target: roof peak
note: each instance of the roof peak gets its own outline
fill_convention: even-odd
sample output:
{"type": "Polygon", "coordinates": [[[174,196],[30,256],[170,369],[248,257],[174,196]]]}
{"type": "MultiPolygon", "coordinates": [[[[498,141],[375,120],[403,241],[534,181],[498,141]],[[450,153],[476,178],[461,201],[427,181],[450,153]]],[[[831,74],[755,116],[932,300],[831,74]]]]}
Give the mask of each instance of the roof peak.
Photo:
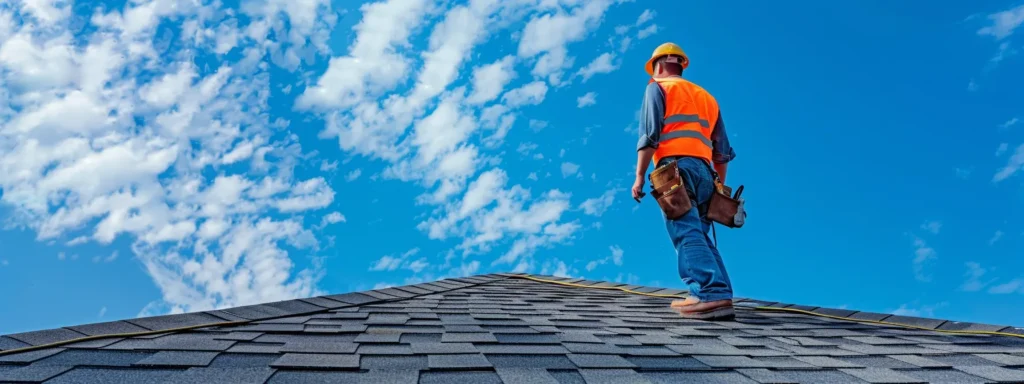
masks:
{"type": "MultiPolygon", "coordinates": [[[[656,298],[684,298],[687,291],[683,290],[560,276],[520,273],[493,273],[454,278],[447,278],[423,283],[271,302],[206,311],[146,317],[25,332],[0,336],[0,356],[11,350],[29,350],[52,347],[70,343],[123,335],[140,336],[158,334],[214,326],[228,326],[295,316],[308,315],[349,307],[409,299],[509,279],[521,279],[586,289],[612,290],[656,298]]],[[[960,334],[986,334],[1024,337],[1024,328],[878,313],[773,302],[737,297],[734,301],[737,307],[766,311],[785,312],[872,324],[960,334]]]]}

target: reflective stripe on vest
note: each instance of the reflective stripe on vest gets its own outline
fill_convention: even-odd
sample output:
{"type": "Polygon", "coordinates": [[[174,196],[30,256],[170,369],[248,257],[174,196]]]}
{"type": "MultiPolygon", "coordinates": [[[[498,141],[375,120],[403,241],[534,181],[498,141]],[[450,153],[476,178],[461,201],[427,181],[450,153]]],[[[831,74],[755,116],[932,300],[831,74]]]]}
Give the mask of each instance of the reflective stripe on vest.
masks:
{"type": "Polygon", "coordinates": [[[665,114],[658,147],[654,155],[655,165],[662,158],[672,156],[689,156],[703,159],[710,164],[712,160],[712,146],[711,133],[717,122],[718,114],[718,105],[714,98],[702,88],[693,83],[678,77],[665,78],[652,80],[659,83],[665,98],[665,114]]]}
{"type": "Polygon", "coordinates": [[[660,137],[659,143],[678,138],[694,138],[699,140],[703,143],[709,148],[712,148],[712,141],[703,135],[701,132],[689,130],[677,130],[675,131],[671,131],[664,134],[660,137]]]}

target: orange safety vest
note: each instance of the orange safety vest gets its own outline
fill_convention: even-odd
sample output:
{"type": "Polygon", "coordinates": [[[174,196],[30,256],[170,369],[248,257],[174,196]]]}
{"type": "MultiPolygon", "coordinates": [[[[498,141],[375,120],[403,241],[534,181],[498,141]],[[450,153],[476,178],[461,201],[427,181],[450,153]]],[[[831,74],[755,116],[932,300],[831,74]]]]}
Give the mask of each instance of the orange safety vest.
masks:
{"type": "Polygon", "coordinates": [[[658,146],[653,157],[654,164],[658,164],[659,159],[669,156],[690,156],[704,159],[708,164],[712,164],[712,145],[711,134],[716,125],[719,114],[719,108],[716,100],[705,90],[699,86],[680,77],[652,79],[657,82],[663,91],[665,102],[664,124],[660,134],[660,138],[658,146]]]}

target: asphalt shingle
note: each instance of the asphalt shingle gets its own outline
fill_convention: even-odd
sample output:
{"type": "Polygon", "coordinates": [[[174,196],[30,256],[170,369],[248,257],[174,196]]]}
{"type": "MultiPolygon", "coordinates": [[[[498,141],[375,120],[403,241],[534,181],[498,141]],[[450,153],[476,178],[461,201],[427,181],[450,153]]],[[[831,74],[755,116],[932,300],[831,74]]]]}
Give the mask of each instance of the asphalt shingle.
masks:
{"type": "Polygon", "coordinates": [[[218,354],[217,352],[176,351],[161,351],[136,362],[132,365],[141,366],[155,366],[178,367],[192,367],[205,366],[209,365],[218,354]]]}
{"type": "Polygon", "coordinates": [[[48,348],[44,349],[40,349],[3,355],[0,355],[0,363],[29,363],[38,360],[60,353],[67,349],[61,348],[48,348]]]}
{"type": "Polygon", "coordinates": [[[854,376],[870,383],[888,384],[893,383],[916,383],[924,384],[922,380],[907,376],[897,371],[887,368],[880,368],[870,367],[868,368],[844,368],[839,370],[845,373],[854,376]]]}
{"type": "Polygon", "coordinates": [[[437,372],[425,371],[420,374],[420,384],[503,384],[496,372],[437,372]]]}
{"type": "Polygon", "coordinates": [[[109,350],[92,350],[70,349],[34,362],[33,365],[81,366],[83,365],[92,366],[124,367],[128,367],[154,354],[151,352],[144,352],[109,350]]]}
{"type": "Polygon", "coordinates": [[[96,383],[111,384],[128,384],[173,382],[181,374],[181,370],[138,368],[131,369],[117,368],[104,368],[78,367],[47,381],[47,383],[66,384],[96,383]]]}
{"type": "Polygon", "coordinates": [[[773,370],[759,368],[755,369],[739,369],[738,372],[758,383],[803,383],[826,384],[837,384],[864,383],[864,381],[858,378],[836,370],[773,370]]]}
{"type": "Polygon", "coordinates": [[[614,355],[580,354],[573,353],[567,356],[569,359],[580,368],[636,368],[635,364],[631,363],[622,357],[614,355]]]}
{"type": "Polygon", "coordinates": [[[497,368],[496,371],[504,384],[559,384],[559,381],[545,369],[541,368],[533,368],[525,367],[523,368],[497,368]]]}
{"type": "MultiPolygon", "coordinates": [[[[875,325],[780,311],[764,311],[738,305],[735,321],[712,322],[682,319],[668,307],[669,298],[648,297],[611,290],[571,287],[515,278],[473,277],[371,291],[285,301],[196,313],[127,320],[18,334],[23,339],[36,342],[76,335],[139,331],[153,328],[255,319],[250,322],[144,336],[93,340],[46,350],[0,354],[0,375],[51,376],[55,382],[97,381],[112,382],[239,382],[490,383],[666,383],[689,382],[713,383],[798,382],[827,383],[870,382],[983,382],[1024,380],[1024,340],[995,335],[952,335],[924,330],[875,325]]],[[[992,326],[895,317],[889,315],[806,307],[830,315],[905,321],[951,329],[988,329],[992,326]]],[[[23,348],[30,344],[15,337],[0,336],[0,348],[23,348]]],[[[659,288],[622,285],[643,292],[667,292],[659,288]]],[[[738,301],[746,304],[798,308],[794,305],[738,301]]],[[[603,286],[620,285],[563,278],[603,286]]]]}
{"type": "Polygon", "coordinates": [[[84,337],[87,335],[69,329],[57,328],[57,329],[34,331],[15,334],[5,335],[8,337],[32,345],[41,345],[84,337]]]}
{"type": "Polygon", "coordinates": [[[456,354],[434,355],[428,355],[428,364],[430,369],[470,369],[489,368],[493,366],[482,354],[477,353],[473,354],[456,354]]]}
{"type": "Polygon", "coordinates": [[[343,369],[347,368],[352,369],[359,369],[360,361],[359,355],[321,354],[287,353],[282,356],[269,365],[273,368],[300,368],[313,369],[330,368],[343,369]]]}
{"type": "Polygon", "coordinates": [[[982,366],[956,366],[954,369],[976,376],[999,382],[1014,383],[1024,382],[1024,370],[1003,368],[1004,367],[990,366],[982,366]]]}
{"type": "Polygon", "coordinates": [[[275,370],[269,367],[247,368],[191,368],[178,375],[173,377],[173,382],[177,383],[202,384],[216,383],[221,384],[238,384],[263,383],[274,374],[275,370]]]}
{"type": "Polygon", "coordinates": [[[187,313],[181,314],[137,318],[126,321],[138,326],[152,330],[162,330],[190,326],[219,323],[224,322],[224,320],[212,315],[204,313],[187,313]]]}
{"type": "Polygon", "coordinates": [[[71,370],[74,366],[44,365],[33,364],[28,366],[7,370],[0,371],[0,382],[42,382],[71,370]]]}
{"type": "Polygon", "coordinates": [[[116,321],[112,322],[97,323],[68,327],[67,328],[82,334],[91,336],[96,335],[106,335],[123,333],[142,332],[149,331],[149,330],[130,323],[125,321],[116,321]]]}

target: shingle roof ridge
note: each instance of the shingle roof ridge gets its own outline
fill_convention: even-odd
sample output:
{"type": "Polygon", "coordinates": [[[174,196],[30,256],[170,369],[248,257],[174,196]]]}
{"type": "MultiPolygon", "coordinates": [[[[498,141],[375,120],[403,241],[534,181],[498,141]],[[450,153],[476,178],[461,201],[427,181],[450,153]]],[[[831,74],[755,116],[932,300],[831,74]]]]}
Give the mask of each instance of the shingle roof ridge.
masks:
{"type": "Polygon", "coordinates": [[[250,322],[321,313],[336,309],[359,306],[368,304],[398,301],[485,284],[509,278],[499,274],[482,274],[458,278],[447,278],[429,282],[346,293],[294,299],[213,310],[136,318],[31,331],[12,334],[0,335],[0,355],[62,345],[70,343],[127,335],[137,336],[167,333],[200,328],[245,324],[250,322]]]}

